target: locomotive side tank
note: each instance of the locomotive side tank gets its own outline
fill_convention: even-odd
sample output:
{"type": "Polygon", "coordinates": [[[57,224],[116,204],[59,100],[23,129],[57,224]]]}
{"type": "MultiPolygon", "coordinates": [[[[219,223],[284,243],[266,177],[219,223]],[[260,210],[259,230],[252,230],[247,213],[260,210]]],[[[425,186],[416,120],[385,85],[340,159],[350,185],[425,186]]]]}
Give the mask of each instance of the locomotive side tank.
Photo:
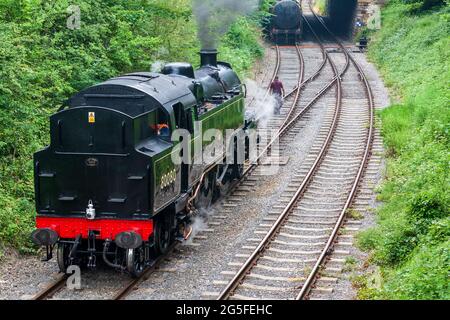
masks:
{"type": "MultiPolygon", "coordinates": [[[[142,72],[127,74],[88,88],[76,94],[56,113],[50,117],[50,145],[34,155],[35,190],[37,217],[32,239],[37,244],[47,247],[47,259],[51,259],[53,247],[57,246],[57,258],[60,269],[64,272],[70,264],[85,264],[89,267],[95,267],[98,255],[102,257],[106,264],[124,270],[136,276],[152,261],[152,257],[166,252],[177,235],[181,235],[189,217],[186,207],[194,191],[200,183],[205,170],[219,174],[225,179],[234,179],[238,173],[239,164],[221,165],[204,156],[212,142],[202,142],[204,152],[199,154],[190,151],[189,159],[199,161],[184,161],[177,163],[174,159],[183,152],[181,141],[172,141],[171,136],[177,128],[189,133],[189,144],[193,146],[207,128],[213,128],[222,132],[228,130],[241,131],[244,126],[244,103],[243,88],[238,77],[229,64],[217,61],[217,50],[205,50],[201,52],[202,66],[196,71],[188,63],[172,63],[165,66],[161,73],[142,72]]],[[[217,157],[226,157],[226,151],[217,157]]],[[[204,190],[210,192],[207,185],[204,190]]]]}
{"type": "Polygon", "coordinates": [[[298,43],[301,39],[303,30],[302,25],[302,12],[300,3],[298,1],[286,0],[278,1],[272,9],[272,22],[271,37],[274,42],[279,45],[292,45],[298,43]]]}

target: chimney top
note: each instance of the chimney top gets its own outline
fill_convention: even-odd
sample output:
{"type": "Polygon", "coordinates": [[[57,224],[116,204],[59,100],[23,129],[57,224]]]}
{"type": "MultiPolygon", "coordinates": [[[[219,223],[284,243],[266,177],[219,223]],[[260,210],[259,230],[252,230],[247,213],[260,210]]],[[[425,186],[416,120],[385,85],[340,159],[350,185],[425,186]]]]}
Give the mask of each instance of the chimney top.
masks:
{"type": "Polygon", "coordinates": [[[203,49],[200,51],[201,61],[201,66],[210,66],[217,67],[217,59],[218,51],[215,49],[203,49]]]}

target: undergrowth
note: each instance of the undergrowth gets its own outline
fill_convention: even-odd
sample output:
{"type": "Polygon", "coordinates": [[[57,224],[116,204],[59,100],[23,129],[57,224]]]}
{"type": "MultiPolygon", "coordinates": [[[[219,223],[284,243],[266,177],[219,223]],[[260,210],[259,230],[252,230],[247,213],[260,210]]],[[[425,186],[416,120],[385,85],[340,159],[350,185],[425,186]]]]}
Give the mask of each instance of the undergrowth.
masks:
{"type": "Polygon", "coordinates": [[[377,65],[397,102],[381,112],[382,132],[387,151],[388,160],[386,178],[377,198],[385,203],[377,212],[378,222],[377,226],[360,234],[358,242],[361,248],[372,252],[371,261],[381,267],[382,280],[380,288],[360,285],[360,297],[379,299],[450,299],[450,291],[448,278],[450,267],[450,220],[449,167],[450,161],[449,144],[450,110],[449,106],[450,60],[450,15],[449,4],[439,0],[430,6],[423,1],[410,1],[392,0],[383,11],[383,25],[380,31],[372,35],[373,41],[369,49],[369,56],[377,65]]]}

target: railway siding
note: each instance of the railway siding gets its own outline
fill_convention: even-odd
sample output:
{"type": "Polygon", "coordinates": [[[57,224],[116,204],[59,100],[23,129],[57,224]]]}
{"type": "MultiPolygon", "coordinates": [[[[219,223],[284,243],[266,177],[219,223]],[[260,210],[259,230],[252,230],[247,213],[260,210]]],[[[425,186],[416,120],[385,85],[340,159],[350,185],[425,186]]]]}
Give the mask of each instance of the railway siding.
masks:
{"type": "MultiPolygon", "coordinates": [[[[312,300],[342,300],[357,299],[356,279],[369,267],[366,263],[368,254],[358,249],[356,245],[358,232],[375,225],[375,210],[380,204],[376,198],[376,190],[383,178],[385,167],[383,142],[379,128],[380,124],[377,119],[374,135],[372,153],[357,195],[349,212],[347,221],[343,224],[342,231],[334,246],[334,252],[325,264],[308,298],[312,300]],[[334,282],[326,281],[327,278],[334,278],[334,282]]],[[[364,54],[354,54],[355,58],[368,77],[374,94],[375,108],[378,111],[388,106],[390,102],[389,93],[379,76],[375,67],[366,61],[364,54]]]]}

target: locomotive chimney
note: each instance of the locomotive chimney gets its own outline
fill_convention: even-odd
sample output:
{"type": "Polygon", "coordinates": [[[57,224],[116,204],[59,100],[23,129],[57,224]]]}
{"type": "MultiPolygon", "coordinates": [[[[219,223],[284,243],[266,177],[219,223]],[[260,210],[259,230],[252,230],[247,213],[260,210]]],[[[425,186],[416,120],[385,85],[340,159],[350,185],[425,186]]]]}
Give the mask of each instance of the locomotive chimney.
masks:
{"type": "Polygon", "coordinates": [[[210,66],[217,67],[217,59],[218,51],[215,49],[203,49],[200,51],[201,61],[201,66],[210,66]]]}

